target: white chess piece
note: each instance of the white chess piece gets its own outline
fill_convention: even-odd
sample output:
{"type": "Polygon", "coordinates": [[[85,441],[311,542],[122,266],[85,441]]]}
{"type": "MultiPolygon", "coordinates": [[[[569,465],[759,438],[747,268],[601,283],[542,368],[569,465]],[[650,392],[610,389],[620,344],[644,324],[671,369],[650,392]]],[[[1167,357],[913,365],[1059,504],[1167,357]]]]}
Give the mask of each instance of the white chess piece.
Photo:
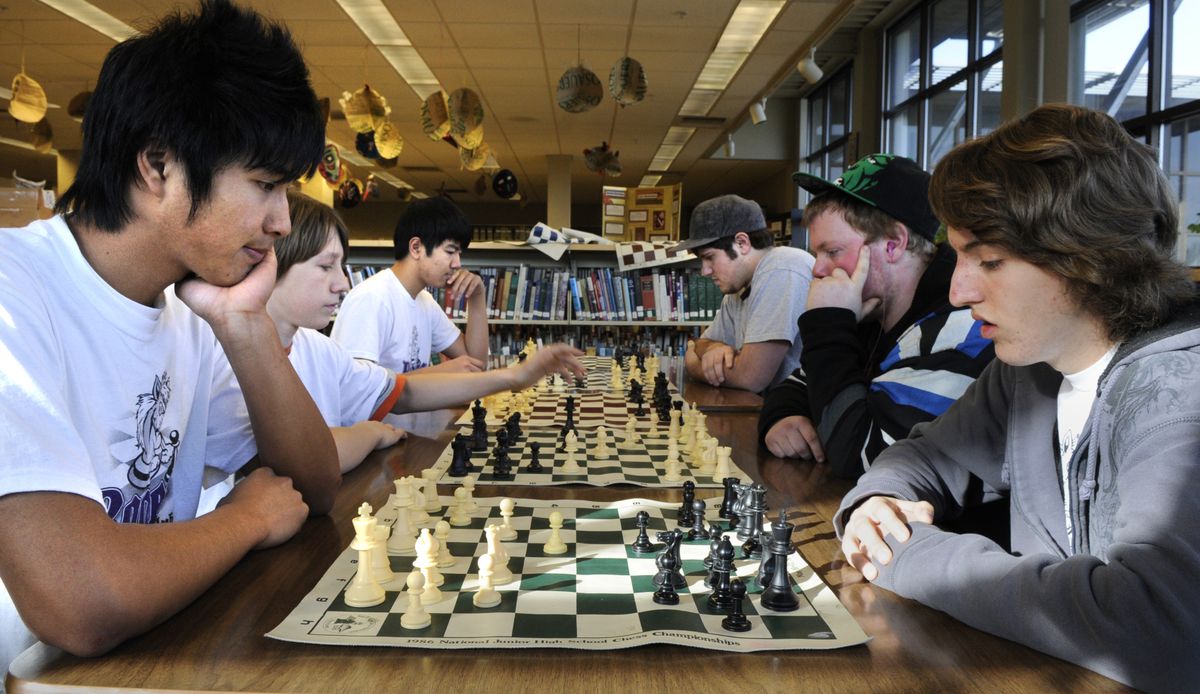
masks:
{"type": "Polygon", "coordinates": [[[578,437],[574,430],[568,430],[564,437],[564,450],[569,453],[578,451],[578,437]]]}
{"type": "Polygon", "coordinates": [[[466,491],[466,502],[465,511],[468,513],[473,513],[478,509],[478,505],[475,501],[473,495],[476,481],[475,477],[469,476],[463,480],[462,486],[466,491]]]}
{"type": "Polygon", "coordinates": [[[499,503],[500,513],[503,520],[499,530],[499,539],[503,541],[509,541],[517,539],[518,533],[512,525],[511,520],[514,512],[515,502],[509,498],[505,498],[499,503]]]}
{"type": "Polygon", "coordinates": [[[493,524],[485,527],[485,533],[488,550],[487,554],[491,555],[494,561],[493,572],[493,580],[496,585],[503,585],[513,580],[513,573],[507,568],[508,555],[498,537],[498,531],[499,527],[493,524]]]}
{"type": "Polygon", "coordinates": [[[436,579],[441,576],[437,571],[435,540],[426,527],[416,541],[417,558],[414,562],[414,567],[419,569],[425,578],[425,589],[421,596],[422,603],[427,605],[437,603],[443,598],[436,579]]]}
{"type": "Polygon", "coordinates": [[[421,475],[425,483],[423,488],[424,494],[424,510],[428,513],[437,513],[442,511],[443,507],[438,496],[436,481],[439,475],[439,471],[431,469],[426,469],[421,471],[421,475]]]}
{"type": "Polygon", "coordinates": [[[401,616],[401,628],[413,630],[425,628],[431,624],[431,617],[424,609],[422,604],[425,584],[424,576],[420,571],[414,570],[409,574],[406,582],[407,588],[407,608],[401,616]]]}
{"type": "Polygon", "coordinates": [[[359,508],[359,515],[352,520],[355,530],[355,536],[351,543],[350,547],[358,552],[357,572],[343,595],[346,604],[352,607],[367,607],[381,604],[385,597],[385,591],[374,578],[372,565],[371,550],[377,544],[373,534],[378,521],[371,516],[371,506],[364,502],[359,508]]]}
{"type": "Polygon", "coordinates": [[[392,499],[392,508],[410,507],[413,503],[412,482],[412,477],[402,477],[394,480],[395,493],[392,499]]]}
{"type": "Polygon", "coordinates": [[[412,551],[415,546],[415,534],[409,519],[410,506],[400,506],[395,508],[397,515],[396,520],[393,525],[391,533],[386,545],[388,553],[400,554],[412,551]]]}
{"type": "Polygon", "coordinates": [[[668,436],[670,439],[678,441],[680,438],[680,420],[681,412],[673,408],[669,412],[670,423],[669,421],[668,436]]]}
{"type": "Polygon", "coordinates": [[[455,557],[452,555],[448,546],[448,542],[450,531],[450,524],[444,520],[438,522],[433,533],[438,542],[437,566],[440,568],[455,565],[455,557]]]}
{"type": "Polygon", "coordinates": [[[732,462],[731,459],[732,447],[722,446],[716,449],[717,463],[713,475],[714,481],[721,481],[728,477],[733,476],[732,462]]]}
{"type": "Polygon", "coordinates": [[[648,437],[657,438],[660,436],[660,432],[658,428],[657,417],[656,415],[652,414],[650,418],[650,426],[646,434],[648,437]]]}
{"type": "Polygon", "coordinates": [[[596,457],[608,457],[611,453],[609,447],[607,427],[599,426],[596,431],[596,442],[593,452],[596,457]]]}
{"type": "Polygon", "coordinates": [[[716,450],[718,446],[718,441],[713,437],[705,435],[702,446],[701,463],[699,467],[700,474],[712,475],[717,463],[716,458],[716,450]]]}
{"type": "Polygon", "coordinates": [[[634,419],[630,418],[626,423],[624,438],[619,447],[623,449],[631,449],[635,448],[639,441],[636,429],[636,423],[634,419]]]}
{"type": "Polygon", "coordinates": [[[561,473],[569,475],[576,475],[584,473],[584,469],[579,466],[576,452],[572,450],[567,450],[565,459],[561,468],[561,473]]]}
{"type": "Polygon", "coordinates": [[[493,587],[493,574],[494,560],[491,555],[483,554],[478,559],[479,590],[471,597],[474,606],[480,608],[490,608],[499,605],[501,601],[501,596],[493,587]]]}
{"type": "Polygon", "coordinates": [[[375,581],[381,585],[391,582],[394,577],[388,557],[387,544],[391,530],[389,526],[377,524],[374,529],[375,544],[371,550],[372,575],[375,581]]]}
{"type": "Polygon", "coordinates": [[[464,487],[460,487],[454,491],[455,500],[449,520],[450,525],[456,527],[462,527],[469,526],[472,520],[467,510],[467,491],[464,487]]]}
{"type": "Polygon", "coordinates": [[[681,464],[677,456],[674,458],[668,458],[666,462],[666,470],[662,480],[668,482],[681,482],[684,478],[681,473],[681,464]]]}
{"type": "Polygon", "coordinates": [[[420,480],[412,476],[405,477],[409,482],[410,487],[413,491],[413,502],[410,508],[410,522],[414,528],[422,526],[428,523],[431,518],[424,508],[424,494],[423,489],[429,483],[422,479],[420,480]]]}
{"type": "Polygon", "coordinates": [[[561,538],[560,530],[563,526],[563,518],[562,513],[556,510],[552,512],[549,517],[550,537],[543,547],[543,551],[549,555],[557,555],[566,553],[568,548],[561,538]]]}

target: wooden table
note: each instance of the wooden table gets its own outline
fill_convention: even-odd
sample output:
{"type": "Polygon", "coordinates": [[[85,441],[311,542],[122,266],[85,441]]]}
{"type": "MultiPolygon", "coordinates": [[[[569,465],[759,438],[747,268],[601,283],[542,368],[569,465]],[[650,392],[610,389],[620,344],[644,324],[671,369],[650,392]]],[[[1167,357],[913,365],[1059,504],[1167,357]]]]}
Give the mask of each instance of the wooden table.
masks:
{"type": "MultiPolygon", "coordinates": [[[[14,662],[7,680],[9,693],[57,692],[69,687],[95,691],[141,688],[158,691],[234,690],[271,692],[396,691],[420,687],[420,691],[501,692],[538,690],[548,692],[801,691],[1129,691],[1105,677],[971,628],[937,612],[865,583],[842,562],[829,518],[849,485],[829,478],[824,467],[773,458],[757,449],[754,413],[719,413],[708,418],[709,430],[726,445],[734,445],[736,463],[769,488],[769,506],[791,505],[799,550],[833,588],[872,640],[867,645],[838,650],[726,654],[671,645],[596,652],[559,649],[438,651],[376,647],[332,647],[280,642],[262,636],[284,619],[353,538],[351,518],[364,499],[377,506],[389,497],[393,478],[430,466],[452,435],[444,429],[458,413],[449,411],[429,415],[430,437],[417,436],[376,454],[346,476],[331,515],[309,520],[294,539],[277,548],[251,553],[202,597],[162,625],[97,659],[80,659],[38,643],[14,662]]],[[[609,501],[634,496],[678,500],[677,490],[497,487],[477,490],[477,497],[486,494],[609,501]]]]}

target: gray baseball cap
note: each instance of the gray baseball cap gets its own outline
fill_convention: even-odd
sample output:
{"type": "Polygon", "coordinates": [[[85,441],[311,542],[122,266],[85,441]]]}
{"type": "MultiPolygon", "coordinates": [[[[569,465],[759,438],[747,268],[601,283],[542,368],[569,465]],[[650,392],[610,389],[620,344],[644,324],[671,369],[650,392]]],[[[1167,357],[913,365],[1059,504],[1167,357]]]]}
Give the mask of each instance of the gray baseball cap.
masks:
{"type": "Polygon", "coordinates": [[[739,232],[753,232],[766,229],[765,219],[759,204],[736,195],[730,194],[706,200],[695,207],[691,214],[689,226],[689,238],[677,244],[675,248],[679,250],[686,250],[709,244],[718,239],[733,236],[739,232]]]}

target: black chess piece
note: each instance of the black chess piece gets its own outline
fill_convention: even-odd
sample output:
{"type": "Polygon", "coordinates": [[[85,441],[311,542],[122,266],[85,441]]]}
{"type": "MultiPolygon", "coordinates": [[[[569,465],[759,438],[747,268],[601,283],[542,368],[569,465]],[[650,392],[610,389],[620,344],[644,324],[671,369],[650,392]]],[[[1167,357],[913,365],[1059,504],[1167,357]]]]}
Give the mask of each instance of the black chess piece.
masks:
{"type": "Polygon", "coordinates": [[[718,514],[720,518],[727,519],[737,518],[733,506],[737,497],[734,485],[738,482],[738,478],[734,477],[727,477],[722,480],[724,488],[722,500],[718,508],[718,514]]]}
{"type": "Polygon", "coordinates": [[[723,538],[714,557],[712,572],[710,576],[712,591],[709,595],[707,602],[709,609],[727,611],[733,607],[733,597],[731,591],[731,574],[733,570],[734,548],[727,538],[723,538]]]}
{"type": "Polygon", "coordinates": [[[460,434],[455,436],[451,443],[452,456],[450,468],[447,472],[448,476],[455,477],[466,477],[469,473],[468,467],[470,453],[468,440],[460,434]]]}
{"type": "Polygon", "coordinates": [[[636,522],[639,532],[637,537],[631,547],[632,551],[638,554],[649,554],[658,551],[658,546],[652,543],[648,535],[649,515],[647,511],[638,511],[636,518],[636,522]]]}
{"type": "Polygon", "coordinates": [[[576,375],[574,379],[574,386],[578,389],[583,389],[586,385],[586,381],[584,377],[576,375]]]}
{"type": "Polygon", "coordinates": [[[486,421],[487,413],[486,409],[482,407],[480,401],[476,400],[475,405],[472,409],[472,442],[471,449],[474,451],[486,451],[488,446],[487,426],[486,421]]]}
{"type": "Polygon", "coordinates": [[[523,432],[520,426],[521,418],[521,412],[513,412],[506,421],[506,429],[508,433],[510,445],[514,443],[519,439],[523,432]]]}
{"type": "Polygon", "coordinates": [[[771,575],[769,585],[764,588],[760,596],[760,604],[765,608],[773,611],[784,612],[794,611],[799,608],[799,601],[792,588],[789,572],[787,568],[787,556],[792,552],[791,537],[794,525],[786,522],[785,512],[781,511],[779,521],[772,523],[768,548],[763,551],[769,551],[772,556],[771,575]]]}
{"type": "Polygon", "coordinates": [[[728,631],[739,632],[747,632],[753,627],[744,612],[743,603],[747,590],[743,582],[737,578],[731,580],[730,591],[732,595],[732,604],[730,614],[722,620],[721,627],[728,631]]]}
{"type": "Polygon", "coordinates": [[[542,473],[545,469],[540,462],[540,451],[541,443],[536,441],[529,442],[528,446],[530,453],[530,459],[527,467],[527,471],[533,473],[542,473]]]}
{"type": "Polygon", "coordinates": [[[708,531],[705,527],[705,522],[706,502],[702,499],[695,499],[692,503],[692,527],[688,532],[688,539],[694,541],[694,540],[709,539],[709,535],[708,531]]]}
{"type": "Polygon", "coordinates": [[[694,521],[692,513],[692,503],[695,498],[695,483],[691,480],[683,482],[683,500],[677,515],[677,524],[681,527],[688,527],[692,525],[694,521]]]}
{"type": "Polygon", "coordinates": [[[713,584],[714,575],[713,571],[715,559],[720,548],[722,542],[725,538],[719,528],[715,525],[710,528],[710,538],[709,551],[702,563],[708,571],[703,582],[705,586],[711,588],[713,584]]]}
{"type": "Polygon", "coordinates": [[[657,539],[664,544],[656,561],[656,565],[659,569],[652,578],[652,584],[658,586],[664,582],[671,582],[675,588],[680,588],[686,586],[687,582],[680,570],[682,566],[682,562],[680,554],[680,546],[683,536],[681,530],[661,531],[656,534],[657,539]],[[671,555],[674,569],[668,570],[659,562],[664,555],[671,555]]]}

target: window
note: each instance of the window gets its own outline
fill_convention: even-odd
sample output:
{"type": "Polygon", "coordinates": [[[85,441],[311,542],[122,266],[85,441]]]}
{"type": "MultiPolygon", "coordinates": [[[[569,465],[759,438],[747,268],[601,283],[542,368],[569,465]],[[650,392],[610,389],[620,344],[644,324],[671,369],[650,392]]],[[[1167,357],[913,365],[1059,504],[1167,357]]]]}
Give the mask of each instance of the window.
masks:
{"type": "MultiPolygon", "coordinates": [[[[849,134],[852,128],[850,121],[851,67],[847,65],[806,97],[808,136],[804,159],[804,171],[831,181],[840,176],[846,165],[846,150],[849,134]]],[[[801,196],[807,195],[801,190],[801,196]]]]}
{"type": "Polygon", "coordinates": [[[1183,206],[1182,221],[1185,226],[1200,222],[1200,48],[1193,33],[1200,24],[1200,0],[1085,0],[1072,4],[1070,101],[1106,112],[1123,123],[1128,130],[1157,149],[1161,163],[1183,206]]]}
{"type": "Polygon", "coordinates": [[[925,0],[886,31],[886,60],[884,128],[885,150],[911,158],[929,170],[952,147],[972,137],[991,131],[999,124],[1002,74],[1001,50],[1003,41],[1002,0],[925,0]]]}

